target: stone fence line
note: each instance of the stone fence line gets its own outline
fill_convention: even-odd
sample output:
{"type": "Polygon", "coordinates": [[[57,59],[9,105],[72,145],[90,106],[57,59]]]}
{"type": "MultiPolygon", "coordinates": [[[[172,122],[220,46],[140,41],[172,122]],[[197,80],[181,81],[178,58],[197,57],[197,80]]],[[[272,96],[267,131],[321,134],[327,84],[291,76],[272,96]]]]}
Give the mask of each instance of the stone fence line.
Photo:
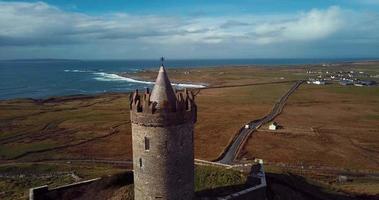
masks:
{"type": "Polygon", "coordinates": [[[93,179],[87,180],[70,184],[61,186],[54,188],[49,189],[48,186],[48,185],[39,186],[39,187],[30,188],[29,191],[29,200],[36,200],[40,199],[40,196],[42,196],[47,193],[52,192],[63,190],[66,190],[71,188],[88,184],[92,183],[101,179],[102,178],[95,178],[93,179]]]}

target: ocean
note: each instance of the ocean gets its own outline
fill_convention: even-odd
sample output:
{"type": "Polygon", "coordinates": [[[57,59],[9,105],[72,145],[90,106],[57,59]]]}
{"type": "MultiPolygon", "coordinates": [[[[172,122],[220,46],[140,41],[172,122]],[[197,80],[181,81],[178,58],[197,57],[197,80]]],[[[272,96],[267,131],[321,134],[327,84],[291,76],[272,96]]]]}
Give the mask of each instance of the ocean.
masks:
{"type": "MultiPolygon", "coordinates": [[[[123,72],[134,73],[140,70],[149,69],[158,69],[161,61],[157,60],[9,60],[0,61],[0,99],[29,98],[46,98],[56,96],[83,94],[94,94],[108,92],[126,92],[131,91],[137,88],[151,87],[153,83],[151,82],[122,77],[117,74],[123,72]]],[[[360,59],[200,59],[196,60],[169,60],[165,61],[166,68],[207,67],[235,65],[248,65],[252,64],[263,65],[275,65],[279,67],[282,65],[297,64],[305,64],[328,63],[346,61],[354,61],[360,59]]],[[[175,86],[182,87],[202,87],[202,85],[185,84],[175,86]]]]}

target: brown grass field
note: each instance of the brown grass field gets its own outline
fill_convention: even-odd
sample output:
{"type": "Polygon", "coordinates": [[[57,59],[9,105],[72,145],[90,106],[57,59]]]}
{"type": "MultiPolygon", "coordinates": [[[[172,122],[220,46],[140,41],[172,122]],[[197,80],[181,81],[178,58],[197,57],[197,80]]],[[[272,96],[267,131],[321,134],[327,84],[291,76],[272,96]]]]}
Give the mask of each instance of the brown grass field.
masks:
{"type": "Polygon", "coordinates": [[[249,158],[254,157],[259,157],[271,162],[280,162],[296,164],[330,166],[351,169],[356,169],[379,170],[379,164],[379,88],[360,88],[353,86],[346,87],[337,85],[318,86],[312,85],[302,85],[289,99],[283,112],[276,120],[283,128],[277,131],[268,131],[267,127],[263,127],[255,134],[251,138],[245,147],[246,153],[245,157],[249,158]]]}
{"type": "MultiPolygon", "coordinates": [[[[343,87],[336,84],[321,86],[303,84],[289,99],[282,114],[276,120],[283,128],[274,132],[268,131],[266,126],[253,134],[244,147],[239,157],[243,160],[249,160],[255,157],[261,158],[270,164],[303,165],[307,166],[330,167],[346,170],[364,170],[379,173],[379,87],[343,87]]],[[[74,160],[131,160],[131,131],[129,117],[128,94],[103,94],[92,96],[84,96],[56,97],[43,100],[19,99],[0,101],[0,166],[13,166],[17,168],[18,163],[32,163],[37,161],[62,162],[74,160]]],[[[169,68],[168,73],[173,82],[206,83],[211,87],[220,87],[201,90],[197,95],[198,119],[195,130],[195,157],[208,160],[216,159],[239,129],[247,122],[262,117],[270,111],[273,105],[291,86],[293,82],[271,83],[302,79],[306,76],[304,66],[294,67],[235,67],[209,68],[178,70],[169,68]],[[257,83],[269,83],[261,84],[222,88],[222,86],[233,85],[254,84],[257,83]]],[[[339,186],[345,191],[362,192],[373,194],[379,193],[379,180],[339,186]],[[369,184],[364,191],[362,186],[369,184]]],[[[365,63],[353,67],[379,75],[379,64],[365,63]]],[[[146,71],[135,74],[124,75],[147,80],[154,80],[156,71],[146,71]]],[[[0,179],[0,189],[9,186],[8,180],[0,179]]],[[[42,182],[29,182],[20,188],[40,185],[42,182]]],[[[93,174],[103,175],[96,169],[93,174]]],[[[325,67],[312,66],[316,69],[325,67]]],[[[339,65],[331,68],[340,69],[339,65]]],[[[4,171],[0,167],[0,174],[4,171]]],[[[109,174],[113,173],[111,167],[109,174]]],[[[72,170],[77,169],[73,165],[72,170]]]]}

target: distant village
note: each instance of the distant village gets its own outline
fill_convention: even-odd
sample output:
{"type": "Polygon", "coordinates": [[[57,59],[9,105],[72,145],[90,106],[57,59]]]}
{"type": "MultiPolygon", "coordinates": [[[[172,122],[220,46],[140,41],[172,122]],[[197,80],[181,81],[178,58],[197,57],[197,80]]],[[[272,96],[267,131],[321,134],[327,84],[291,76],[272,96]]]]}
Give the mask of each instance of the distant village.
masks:
{"type": "Polygon", "coordinates": [[[379,75],[373,75],[366,72],[361,71],[349,70],[348,71],[340,70],[332,71],[334,70],[322,70],[318,69],[316,70],[307,70],[307,72],[306,72],[308,76],[307,81],[308,84],[325,85],[326,84],[337,83],[344,86],[352,85],[360,87],[367,86],[373,86],[377,84],[378,83],[372,79],[379,78],[379,75]]]}

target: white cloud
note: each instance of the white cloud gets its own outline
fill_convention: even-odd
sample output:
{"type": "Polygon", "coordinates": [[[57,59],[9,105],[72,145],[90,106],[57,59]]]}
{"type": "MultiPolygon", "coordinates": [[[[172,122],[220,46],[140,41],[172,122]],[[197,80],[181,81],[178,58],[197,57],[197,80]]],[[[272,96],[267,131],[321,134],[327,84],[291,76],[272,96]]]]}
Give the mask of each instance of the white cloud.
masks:
{"type": "Polygon", "coordinates": [[[288,40],[309,40],[322,38],[328,36],[340,28],[341,24],[341,10],[337,7],[332,7],[326,10],[312,10],[306,13],[301,13],[293,19],[289,21],[272,21],[254,22],[260,16],[244,16],[239,19],[232,19],[216,17],[212,18],[196,18],[192,19],[177,17],[147,16],[135,16],[122,13],[116,13],[107,15],[95,16],[91,16],[78,13],[66,12],[42,2],[32,3],[8,3],[2,2],[0,5],[0,27],[1,25],[0,35],[3,39],[5,44],[12,45],[12,41],[15,45],[56,44],[79,42],[93,42],[94,40],[113,39],[133,39],[144,38],[145,41],[153,41],[158,37],[161,42],[184,42],[182,43],[194,42],[217,43],[228,39],[241,37],[244,38],[250,38],[251,42],[266,43],[288,40]],[[256,19],[251,21],[248,19],[256,19]],[[254,34],[252,38],[250,34],[254,34]]]}
{"type": "Polygon", "coordinates": [[[320,42],[334,42],[338,41],[355,44],[363,41],[378,44],[379,17],[377,13],[364,13],[343,9],[337,6],[332,6],[326,9],[315,9],[287,14],[260,15],[248,14],[232,16],[208,16],[201,15],[196,17],[180,16],[134,15],[126,13],[111,13],[99,15],[91,15],[75,12],[70,12],[42,2],[29,3],[25,2],[0,2],[0,48],[12,46],[14,52],[17,46],[28,47],[52,47],[72,45],[82,45],[84,51],[94,46],[103,47],[113,45],[114,51],[124,52],[123,47],[131,51],[138,48],[143,53],[148,50],[157,51],[165,49],[169,52],[182,52],[188,49],[194,49],[195,53],[210,51],[226,53],[220,47],[229,48],[233,45],[242,49],[259,48],[275,49],[273,45],[283,44],[292,45],[320,42]],[[200,47],[203,51],[197,51],[200,47]]]}
{"type": "Polygon", "coordinates": [[[310,11],[299,14],[292,19],[286,21],[272,22],[266,22],[261,24],[257,24],[255,28],[252,32],[255,37],[255,41],[258,43],[267,43],[285,41],[307,41],[320,39],[325,38],[336,32],[341,29],[344,23],[343,15],[341,9],[338,7],[333,6],[326,10],[322,10],[314,9],[310,11]]]}
{"type": "Polygon", "coordinates": [[[0,38],[0,45],[42,45],[70,43],[95,42],[99,40],[116,39],[132,39],[150,36],[157,36],[169,34],[176,34],[181,31],[176,28],[182,25],[182,22],[174,18],[170,18],[158,16],[135,16],[119,13],[97,16],[93,16],[71,12],[66,12],[42,2],[33,3],[7,2],[0,2],[0,38]]]}

